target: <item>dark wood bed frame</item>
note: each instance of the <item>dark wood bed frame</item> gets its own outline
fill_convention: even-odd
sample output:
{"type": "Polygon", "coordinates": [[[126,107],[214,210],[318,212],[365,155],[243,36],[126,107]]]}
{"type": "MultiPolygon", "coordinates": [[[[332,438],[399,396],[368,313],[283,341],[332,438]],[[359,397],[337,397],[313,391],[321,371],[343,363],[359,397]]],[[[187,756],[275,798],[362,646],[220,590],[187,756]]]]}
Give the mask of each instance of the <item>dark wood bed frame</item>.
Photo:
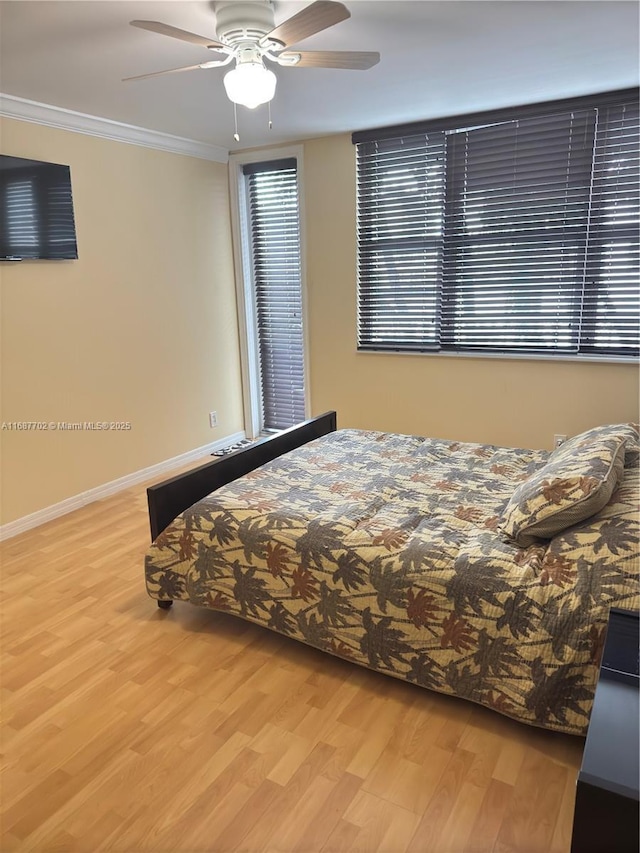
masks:
{"type": "MultiPolygon", "coordinates": [[[[268,462],[317,438],[336,430],[336,411],[330,411],[256,442],[251,445],[152,486],[147,489],[150,524],[152,542],[182,512],[210,493],[268,462]]],[[[159,602],[159,606],[170,606],[170,602],[159,602]]]]}

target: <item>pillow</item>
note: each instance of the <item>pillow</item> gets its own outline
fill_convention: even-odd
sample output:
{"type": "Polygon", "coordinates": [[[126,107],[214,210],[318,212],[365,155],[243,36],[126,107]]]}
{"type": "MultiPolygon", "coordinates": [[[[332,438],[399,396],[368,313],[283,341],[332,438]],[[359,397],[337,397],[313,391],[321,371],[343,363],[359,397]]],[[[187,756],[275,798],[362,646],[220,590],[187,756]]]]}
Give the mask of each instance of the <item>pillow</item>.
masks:
{"type": "Polygon", "coordinates": [[[547,539],[595,514],[605,506],[621,479],[625,462],[626,442],[625,434],[616,429],[600,427],[573,437],[553,452],[545,465],[534,473],[515,490],[504,511],[499,528],[518,544],[526,548],[541,538],[547,539]]]}
{"type": "Polygon", "coordinates": [[[634,466],[638,466],[640,459],[640,428],[638,424],[627,424],[626,426],[629,430],[629,435],[626,440],[625,467],[626,468],[634,466]]]}
{"type": "Polygon", "coordinates": [[[552,452],[548,461],[553,459],[566,458],[567,454],[573,454],[575,447],[583,447],[593,439],[612,437],[622,439],[625,443],[625,467],[637,464],[640,447],[640,429],[637,423],[621,423],[601,426],[593,428],[570,438],[552,452]]]}

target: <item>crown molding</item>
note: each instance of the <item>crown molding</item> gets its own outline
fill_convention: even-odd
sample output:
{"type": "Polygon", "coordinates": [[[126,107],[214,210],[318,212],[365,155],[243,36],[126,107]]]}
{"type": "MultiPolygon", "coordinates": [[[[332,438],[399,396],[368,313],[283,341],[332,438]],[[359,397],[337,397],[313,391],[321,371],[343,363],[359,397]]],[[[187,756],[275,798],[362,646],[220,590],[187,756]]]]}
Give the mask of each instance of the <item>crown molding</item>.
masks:
{"type": "Polygon", "coordinates": [[[5,94],[0,92],[0,116],[16,119],[93,136],[222,163],[228,163],[228,151],[222,147],[161,132],[119,122],[5,94]]]}

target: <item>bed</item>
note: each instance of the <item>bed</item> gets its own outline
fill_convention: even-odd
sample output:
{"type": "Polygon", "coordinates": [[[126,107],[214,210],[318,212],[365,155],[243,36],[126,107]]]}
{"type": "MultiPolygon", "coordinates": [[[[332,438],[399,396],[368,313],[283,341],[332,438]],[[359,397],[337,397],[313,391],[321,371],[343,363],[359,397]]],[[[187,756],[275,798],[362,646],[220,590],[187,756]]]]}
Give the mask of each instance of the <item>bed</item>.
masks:
{"type": "Polygon", "coordinates": [[[327,414],[148,490],[153,542],[145,558],[146,591],[165,609],[177,600],[230,613],[353,662],[418,685],[479,703],[525,723],[578,735],[586,734],[610,606],[636,611],[640,605],[638,538],[638,430],[630,424],[607,425],[577,435],[553,452],[509,448],[352,429],[336,430],[335,412],[327,414]]]}

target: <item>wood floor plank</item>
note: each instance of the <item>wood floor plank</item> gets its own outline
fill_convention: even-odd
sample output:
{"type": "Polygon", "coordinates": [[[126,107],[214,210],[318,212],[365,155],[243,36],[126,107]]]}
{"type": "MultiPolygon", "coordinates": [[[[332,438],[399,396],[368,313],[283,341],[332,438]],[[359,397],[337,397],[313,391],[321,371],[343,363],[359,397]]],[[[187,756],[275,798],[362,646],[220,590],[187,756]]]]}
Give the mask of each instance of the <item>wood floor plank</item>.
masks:
{"type": "Polygon", "coordinates": [[[502,739],[498,760],[492,772],[492,778],[511,786],[515,785],[517,779],[519,774],[527,751],[525,744],[512,739],[502,739]]]}
{"type": "Polygon", "coordinates": [[[144,487],[137,486],[2,543],[4,593],[0,605],[2,691],[0,849],[25,853],[143,853],[223,853],[406,853],[568,853],[582,741],[522,726],[484,709],[356,667],[235,618],[176,602],[171,611],[159,611],[144,589],[143,559],[149,537],[144,487]]]}
{"type": "Polygon", "coordinates": [[[424,765],[418,765],[401,757],[387,749],[384,753],[363,785],[363,790],[368,792],[417,814],[423,814],[430,800],[439,789],[441,777],[452,758],[452,754],[434,747],[430,755],[429,761],[424,765]]]}
{"type": "Polygon", "coordinates": [[[359,851],[380,851],[380,853],[391,853],[398,849],[406,849],[420,819],[418,815],[402,807],[362,790],[361,790],[345,813],[345,818],[360,828],[353,843],[353,849],[359,851]]]}
{"type": "Polygon", "coordinates": [[[536,849],[549,849],[559,811],[566,778],[566,769],[559,764],[545,761],[543,756],[529,752],[525,757],[509,806],[506,811],[495,846],[496,853],[507,853],[522,849],[527,844],[536,849]]]}
{"type": "Polygon", "coordinates": [[[264,780],[264,774],[257,779],[250,774],[259,756],[248,748],[240,746],[244,739],[244,734],[241,741],[232,737],[228,743],[220,746],[219,751],[227,756],[225,762],[202,761],[202,750],[196,750],[189,762],[189,774],[183,785],[170,776],[158,795],[162,810],[152,825],[144,808],[139,807],[135,814],[135,821],[127,832],[131,844],[151,843],[154,839],[159,848],[163,838],[166,845],[173,839],[178,851],[185,842],[186,837],[191,837],[191,843],[196,843],[200,833],[220,833],[239,811],[241,806],[235,802],[234,796],[240,793],[243,801],[251,796],[259,783],[264,780]],[[219,807],[222,802],[226,803],[224,810],[219,807]]]}
{"type": "Polygon", "coordinates": [[[261,844],[260,849],[282,853],[290,853],[300,848],[304,850],[310,849],[306,841],[302,842],[301,839],[306,838],[307,832],[317,817],[322,821],[325,804],[338,783],[319,774],[310,784],[304,797],[297,802],[294,813],[287,816],[282,815],[277,827],[270,835],[264,834],[261,838],[261,844]]]}
{"type": "MultiPolygon", "coordinates": [[[[322,848],[321,853],[353,853],[356,849],[356,840],[359,834],[360,828],[344,820],[340,820],[322,848]]],[[[301,851],[301,853],[308,853],[308,851],[301,851]]]]}
{"type": "Polygon", "coordinates": [[[472,832],[471,828],[479,814],[483,804],[486,788],[480,787],[470,780],[470,771],[467,778],[457,790],[457,795],[444,825],[439,832],[436,848],[445,851],[463,851],[467,850],[469,838],[472,832]]]}
{"type": "Polygon", "coordinates": [[[458,800],[459,795],[473,761],[473,754],[458,748],[451,757],[439,778],[437,786],[429,798],[425,808],[422,813],[422,817],[409,846],[410,851],[438,850],[440,846],[440,837],[448,822],[458,800]]]}
{"type": "MultiPolygon", "coordinates": [[[[513,794],[513,788],[505,783],[498,780],[492,779],[485,791],[480,809],[472,823],[464,849],[464,853],[487,853],[494,850],[495,843],[503,822],[505,814],[510,805],[513,794]]],[[[570,849],[568,844],[564,852],[565,853],[570,849]]],[[[524,847],[523,852],[528,848],[524,847]]]]}
{"type": "Polygon", "coordinates": [[[549,853],[562,853],[570,848],[573,823],[573,814],[575,805],[576,793],[576,786],[574,774],[569,771],[566,775],[565,785],[553,835],[549,849],[549,853]]]}
{"type": "MultiPolygon", "coordinates": [[[[322,849],[361,787],[362,780],[345,772],[333,786],[330,793],[324,800],[312,819],[304,826],[295,849],[301,853],[311,850],[318,851],[322,849]]],[[[277,847],[278,839],[277,835],[274,839],[277,847]]]]}

